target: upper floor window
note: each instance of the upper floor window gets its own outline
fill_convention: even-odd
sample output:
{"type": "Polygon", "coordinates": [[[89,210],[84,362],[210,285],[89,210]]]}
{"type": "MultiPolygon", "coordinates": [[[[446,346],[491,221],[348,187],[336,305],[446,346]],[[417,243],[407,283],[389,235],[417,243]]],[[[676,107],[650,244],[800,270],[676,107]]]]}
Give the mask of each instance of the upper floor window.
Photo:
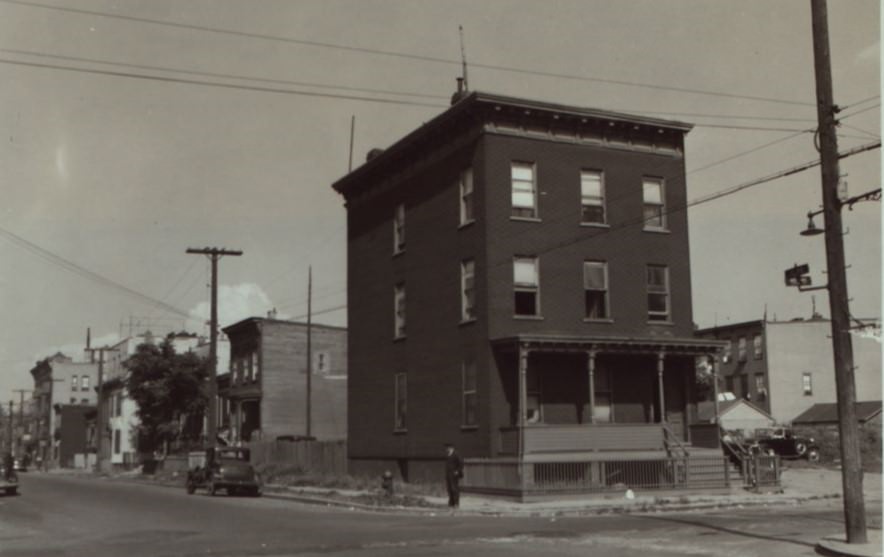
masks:
{"type": "Polygon", "coordinates": [[[473,173],[472,168],[468,168],[460,173],[459,178],[460,212],[460,224],[463,225],[474,221],[474,200],[473,173]]]}
{"type": "Polygon", "coordinates": [[[257,381],[260,376],[260,361],[258,357],[258,353],[253,351],[250,355],[251,367],[253,371],[253,379],[257,381]]]}
{"type": "Polygon", "coordinates": [[[660,265],[647,265],[647,285],[648,319],[651,321],[670,321],[670,299],[668,267],[660,265]]]}
{"type": "Polygon", "coordinates": [[[592,261],[584,261],[584,270],[585,308],[585,317],[588,319],[609,319],[607,262],[592,261]]]}
{"type": "Polygon", "coordinates": [[[539,293],[540,295],[538,261],[537,257],[515,257],[514,262],[514,313],[518,316],[539,316],[539,293]]]}
{"type": "Polygon", "coordinates": [[[759,333],[753,336],[753,355],[755,359],[761,359],[763,355],[763,350],[762,337],[759,333]]]}
{"type": "Polygon", "coordinates": [[[394,214],[394,254],[404,251],[405,247],[405,207],[403,203],[396,206],[394,214]]]}
{"type": "Polygon", "coordinates": [[[533,218],[537,218],[537,193],[535,175],[535,166],[531,163],[513,162],[511,167],[512,187],[512,216],[533,218]]]}
{"type": "Polygon", "coordinates": [[[757,394],[760,401],[764,400],[766,396],[765,378],[763,373],[756,373],[754,377],[755,377],[755,390],[757,394]]]}
{"type": "Polygon", "coordinates": [[[406,335],[406,313],[405,284],[401,283],[394,287],[394,338],[404,338],[406,335]]]}
{"type": "Polygon", "coordinates": [[[645,177],[643,180],[643,216],[645,223],[645,228],[662,229],[666,227],[664,195],[664,183],[662,179],[645,177]]]}
{"type": "Polygon", "coordinates": [[[603,224],[606,223],[603,176],[602,172],[585,170],[581,172],[581,198],[582,212],[581,223],[603,224]]]}
{"type": "Polygon", "coordinates": [[[809,372],[804,372],[802,375],[802,387],[803,395],[808,396],[812,396],[813,392],[812,383],[812,374],[809,372]]]}
{"type": "Polygon", "coordinates": [[[81,376],[81,390],[84,391],[88,391],[90,387],[90,376],[89,376],[83,375],[85,376],[81,376]]]}
{"type": "Polygon", "coordinates": [[[330,355],[328,351],[320,351],[315,353],[313,357],[314,361],[313,369],[313,373],[320,374],[328,374],[331,368],[330,361],[330,355]]]}
{"type": "Polygon", "coordinates": [[[72,378],[71,389],[73,391],[77,391],[79,388],[78,376],[73,374],[72,378]]]}
{"type": "Polygon", "coordinates": [[[745,362],[747,358],[747,341],[746,337],[739,337],[738,342],[738,362],[745,362]]]}
{"type": "Polygon", "coordinates": [[[474,360],[468,360],[463,362],[462,375],[462,382],[463,410],[462,425],[466,427],[472,427],[478,425],[477,408],[477,388],[476,365],[474,360]]]}
{"type": "Polygon", "coordinates": [[[394,431],[404,431],[407,429],[406,422],[407,400],[407,377],[405,373],[397,373],[394,379],[394,431]]]}
{"type": "Polygon", "coordinates": [[[476,318],[475,301],[475,263],[473,259],[461,261],[461,293],[462,311],[461,320],[468,321],[476,318]]]}
{"type": "Polygon", "coordinates": [[[123,397],[122,393],[117,393],[115,397],[115,406],[114,410],[115,410],[114,416],[122,416],[123,397]]]}
{"type": "Polygon", "coordinates": [[[732,358],[732,343],[731,339],[727,339],[725,347],[723,351],[723,362],[726,363],[732,358]]]}

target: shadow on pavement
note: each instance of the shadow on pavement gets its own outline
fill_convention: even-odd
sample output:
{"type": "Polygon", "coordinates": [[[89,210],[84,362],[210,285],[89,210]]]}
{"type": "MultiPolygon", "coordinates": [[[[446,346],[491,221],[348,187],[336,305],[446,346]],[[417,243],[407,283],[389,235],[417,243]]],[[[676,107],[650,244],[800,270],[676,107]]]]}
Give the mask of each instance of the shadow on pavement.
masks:
{"type": "Polygon", "coordinates": [[[816,547],[816,542],[806,542],[790,538],[771,535],[760,534],[722,526],[711,524],[698,520],[689,520],[689,519],[642,515],[639,518],[650,520],[694,526],[745,537],[763,540],[787,543],[812,548],[816,547]]]}

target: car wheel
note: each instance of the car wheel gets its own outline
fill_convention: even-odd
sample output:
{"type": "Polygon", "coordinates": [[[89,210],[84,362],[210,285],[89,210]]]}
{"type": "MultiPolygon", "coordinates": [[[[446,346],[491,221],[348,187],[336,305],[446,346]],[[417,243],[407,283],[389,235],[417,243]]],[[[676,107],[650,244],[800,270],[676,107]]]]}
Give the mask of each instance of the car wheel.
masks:
{"type": "Polygon", "coordinates": [[[816,449],[811,449],[811,450],[807,452],[806,456],[809,462],[818,462],[820,459],[820,455],[818,450],[816,449]]]}
{"type": "Polygon", "coordinates": [[[804,443],[800,442],[799,442],[795,444],[795,450],[797,455],[799,456],[803,456],[807,451],[807,447],[804,443]]]}

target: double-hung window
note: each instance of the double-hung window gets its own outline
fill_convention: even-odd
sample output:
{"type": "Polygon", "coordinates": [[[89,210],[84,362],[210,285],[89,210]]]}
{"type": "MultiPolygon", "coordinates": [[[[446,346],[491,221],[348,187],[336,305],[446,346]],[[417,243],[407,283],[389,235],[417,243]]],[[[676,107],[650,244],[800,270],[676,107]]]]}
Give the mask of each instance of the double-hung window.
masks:
{"type": "Polygon", "coordinates": [[[394,255],[405,251],[405,207],[403,203],[396,206],[394,213],[394,255]]]}
{"type": "Polygon", "coordinates": [[[514,260],[514,312],[516,316],[538,316],[540,312],[539,298],[540,294],[538,261],[537,257],[517,256],[514,260]]]}
{"type": "Polygon", "coordinates": [[[462,425],[465,427],[473,427],[478,424],[477,409],[477,388],[476,365],[474,360],[470,359],[463,362],[462,375],[462,402],[463,408],[462,425]]]}
{"type": "Polygon", "coordinates": [[[803,372],[802,375],[802,391],[804,396],[813,396],[812,379],[812,374],[809,372],[803,372]]]}
{"type": "Polygon", "coordinates": [[[738,362],[745,362],[747,358],[747,341],[746,337],[739,337],[738,342],[738,362]]]}
{"type": "Polygon", "coordinates": [[[406,335],[406,303],[405,284],[401,283],[394,286],[394,338],[404,338],[406,335]]]}
{"type": "Polygon", "coordinates": [[[762,359],[763,355],[763,348],[762,337],[759,333],[753,336],[753,355],[754,359],[762,359]]]}
{"type": "Polygon", "coordinates": [[[585,170],[581,172],[581,203],[582,209],[581,222],[591,224],[605,224],[606,222],[603,175],[601,171],[585,170]]]}
{"type": "Polygon", "coordinates": [[[461,297],[462,313],[461,317],[462,321],[469,321],[476,318],[475,301],[475,262],[471,259],[461,261],[461,297]]]}
{"type": "Polygon", "coordinates": [[[647,229],[656,229],[660,230],[666,228],[664,180],[657,178],[653,178],[645,177],[643,180],[643,209],[644,227],[647,229]]]}
{"type": "Polygon", "coordinates": [[[405,431],[407,428],[406,420],[407,404],[407,375],[404,373],[397,373],[394,379],[394,431],[405,431]]]}
{"type": "Polygon", "coordinates": [[[670,321],[670,300],[668,267],[661,265],[647,265],[647,285],[648,317],[649,321],[670,321]]]}
{"type": "Polygon", "coordinates": [[[585,318],[590,320],[599,319],[608,319],[610,316],[609,311],[607,266],[606,262],[594,261],[584,261],[585,318]]]}
{"type": "Polygon", "coordinates": [[[538,216],[537,205],[537,193],[535,171],[535,167],[533,163],[513,162],[511,168],[512,190],[512,216],[516,217],[535,218],[538,216]]]}
{"type": "Polygon", "coordinates": [[[473,173],[472,168],[468,168],[460,172],[459,179],[460,215],[460,224],[464,225],[474,221],[474,200],[473,173]]]}
{"type": "Polygon", "coordinates": [[[75,391],[79,390],[78,376],[73,374],[72,378],[71,391],[75,391]]]}
{"type": "Polygon", "coordinates": [[[81,377],[81,391],[88,391],[90,387],[90,377],[91,376],[85,375],[81,377]]]}

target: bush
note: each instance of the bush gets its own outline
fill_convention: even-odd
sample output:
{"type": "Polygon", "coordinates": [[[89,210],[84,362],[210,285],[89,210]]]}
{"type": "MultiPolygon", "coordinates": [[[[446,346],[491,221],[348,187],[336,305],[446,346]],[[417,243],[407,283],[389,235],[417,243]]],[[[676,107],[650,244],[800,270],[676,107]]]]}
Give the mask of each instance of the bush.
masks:
{"type": "MultiPolygon", "coordinates": [[[[805,426],[795,429],[796,433],[803,436],[813,437],[820,448],[820,463],[830,465],[840,464],[840,438],[837,426],[830,426],[805,426]]],[[[860,426],[860,446],[863,470],[867,472],[882,473],[882,437],[880,428],[876,425],[870,424],[860,426]]]]}

